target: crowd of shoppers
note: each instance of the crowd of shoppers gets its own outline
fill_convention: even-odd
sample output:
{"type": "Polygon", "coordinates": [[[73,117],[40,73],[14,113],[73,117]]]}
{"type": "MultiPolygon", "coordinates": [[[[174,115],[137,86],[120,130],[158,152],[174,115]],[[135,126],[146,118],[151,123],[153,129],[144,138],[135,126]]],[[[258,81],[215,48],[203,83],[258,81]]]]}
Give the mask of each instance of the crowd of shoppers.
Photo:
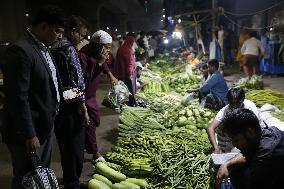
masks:
{"type": "MultiPolygon", "coordinates": [[[[2,131],[3,140],[7,145],[12,158],[13,174],[12,189],[22,189],[21,181],[26,173],[30,170],[30,153],[36,153],[43,167],[49,167],[51,162],[52,142],[53,133],[55,133],[60,152],[63,175],[63,184],[65,189],[77,189],[85,187],[79,181],[82,172],[84,157],[84,150],[93,157],[91,162],[95,163],[99,160],[104,160],[98,149],[96,138],[96,129],[100,124],[99,109],[96,94],[102,73],[107,75],[113,85],[120,80],[124,82],[131,93],[128,105],[133,106],[137,105],[135,99],[137,76],[140,76],[145,62],[149,57],[149,49],[157,49],[148,45],[149,36],[144,32],[140,32],[140,36],[130,32],[126,37],[122,36],[111,35],[104,31],[100,30],[94,33],[89,41],[86,36],[89,31],[89,26],[86,20],[79,16],[73,15],[66,19],[62,10],[55,6],[45,6],[38,10],[38,13],[34,15],[31,27],[27,29],[25,36],[6,50],[3,69],[6,100],[5,98],[4,123],[2,131]],[[137,51],[139,55],[138,70],[136,61],[137,51]]],[[[156,44],[153,37],[150,44],[156,44]]]]}

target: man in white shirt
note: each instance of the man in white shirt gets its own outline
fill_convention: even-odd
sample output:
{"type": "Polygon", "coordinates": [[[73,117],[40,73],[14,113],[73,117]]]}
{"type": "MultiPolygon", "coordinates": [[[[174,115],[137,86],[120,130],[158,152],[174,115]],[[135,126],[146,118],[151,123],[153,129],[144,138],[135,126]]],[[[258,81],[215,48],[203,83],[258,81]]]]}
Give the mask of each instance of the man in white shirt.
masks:
{"type": "Polygon", "coordinates": [[[230,88],[227,94],[227,99],[228,97],[229,104],[222,108],[217,114],[215,118],[210,124],[207,130],[208,136],[211,143],[214,149],[214,153],[226,152],[227,153],[233,150],[234,148],[233,144],[231,139],[224,130],[223,125],[221,124],[224,119],[227,115],[228,114],[233,113],[240,108],[248,109],[252,111],[258,118],[260,121],[259,112],[256,106],[252,101],[245,99],[245,93],[243,89],[239,88],[230,88]],[[218,126],[217,135],[218,143],[218,145],[216,140],[215,131],[218,126]]]}
{"type": "Polygon", "coordinates": [[[264,52],[265,50],[260,40],[257,39],[257,33],[254,31],[250,33],[250,38],[245,41],[241,49],[241,53],[244,55],[243,62],[243,70],[246,77],[250,77],[259,73],[259,60],[260,56],[264,55],[264,52]]]}

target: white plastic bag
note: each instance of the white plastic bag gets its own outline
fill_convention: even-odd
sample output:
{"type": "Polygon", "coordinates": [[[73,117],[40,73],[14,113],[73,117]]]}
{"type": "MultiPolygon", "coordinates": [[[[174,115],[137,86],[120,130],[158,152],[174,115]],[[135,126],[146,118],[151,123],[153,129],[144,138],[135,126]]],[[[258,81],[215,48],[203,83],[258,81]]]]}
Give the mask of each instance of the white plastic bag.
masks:
{"type": "Polygon", "coordinates": [[[279,111],[279,109],[275,106],[267,103],[265,104],[260,108],[260,112],[271,111],[279,111]]]}
{"type": "Polygon", "coordinates": [[[128,89],[128,88],[124,83],[123,81],[118,81],[118,83],[110,88],[107,95],[105,97],[102,104],[105,106],[115,110],[115,111],[120,112],[120,107],[121,105],[129,100],[129,95],[131,94],[128,89]]]}
{"type": "Polygon", "coordinates": [[[284,131],[284,122],[281,121],[273,116],[269,111],[264,111],[266,112],[262,112],[260,113],[260,117],[268,126],[269,127],[274,126],[278,128],[279,130],[284,131]]]}

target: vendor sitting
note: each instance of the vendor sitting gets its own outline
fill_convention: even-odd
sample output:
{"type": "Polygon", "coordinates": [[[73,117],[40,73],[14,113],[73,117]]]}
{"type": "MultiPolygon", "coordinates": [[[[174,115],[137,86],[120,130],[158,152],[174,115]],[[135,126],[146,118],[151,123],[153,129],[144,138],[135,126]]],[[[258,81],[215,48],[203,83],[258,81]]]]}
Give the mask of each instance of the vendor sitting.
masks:
{"type": "Polygon", "coordinates": [[[192,46],[188,47],[187,46],[185,50],[181,52],[180,56],[182,59],[186,59],[188,55],[192,52],[194,52],[194,50],[192,46]]]}
{"type": "Polygon", "coordinates": [[[226,115],[226,114],[231,113],[235,111],[240,108],[248,109],[255,113],[259,120],[259,112],[256,106],[252,101],[245,99],[245,93],[243,89],[239,88],[232,88],[228,91],[227,96],[227,98],[229,102],[229,104],[222,108],[217,114],[215,118],[210,124],[207,130],[208,136],[209,139],[214,149],[214,153],[218,153],[225,152],[225,153],[230,152],[235,149],[234,148],[231,138],[230,138],[224,130],[222,123],[226,115]],[[217,129],[217,133],[218,145],[216,140],[215,133],[216,128],[219,128],[217,129]]]}
{"type": "Polygon", "coordinates": [[[206,82],[207,82],[208,79],[209,81],[210,76],[208,68],[208,65],[207,64],[203,64],[200,68],[200,70],[202,74],[202,82],[201,80],[202,85],[206,82]]]}
{"type": "Polygon", "coordinates": [[[245,109],[239,109],[234,114],[230,114],[223,120],[224,128],[232,139],[233,143],[242,153],[229,160],[222,165],[220,167],[217,174],[217,182],[219,183],[230,176],[234,189],[266,189],[283,188],[284,152],[284,133],[275,127],[271,127],[261,128],[257,116],[252,111],[245,109]]]}
{"type": "Polygon", "coordinates": [[[194,65],[198,65],[200,61],[198,61],[200,60],[196,58],[196,56],[194,52],[190,52],[186,59],[189,64],[194,65]]]}
{"type": "Polygon", "coordinates": [[[226,96],[228,89],[226,82],[222,74],[218,71],[219,67],[219,63],[217,59],[213,59],[208,62],[208,66],[209,74],[211,75],[209,79],[203,84],[199,90],[199,98],[200,102],[204,100],[204,107],[207,108],[215,110],[219,110],[224,106],[227,104],[227,100],[226,96]]]}
{"type": "Polygon", "coordinates": [[[206,52],[200,61],[201,62],[197,65],[195,66],[199,69],[201,69],[203,66],[208,64],[209,58],[209,54],[207,53],[206,52]]]}
{"type": "MultiPolygon", "coordinates": [[[[207,82],[208,79],[209,81],[210,75],[208,69],[208,68],[207,64],[203,64],[200,68],[199,66],[199,71],[202,73],[200,73],[202,77],[201,80],[201,85],[200,83],[201,87],[205,82],[207,82]]],[[[186,91],[189,93],[194,93],[192,92],[196,93],[197,92],[198,94],[199,88],[196,88],[192,89],[192,88],[186,91]]]]}

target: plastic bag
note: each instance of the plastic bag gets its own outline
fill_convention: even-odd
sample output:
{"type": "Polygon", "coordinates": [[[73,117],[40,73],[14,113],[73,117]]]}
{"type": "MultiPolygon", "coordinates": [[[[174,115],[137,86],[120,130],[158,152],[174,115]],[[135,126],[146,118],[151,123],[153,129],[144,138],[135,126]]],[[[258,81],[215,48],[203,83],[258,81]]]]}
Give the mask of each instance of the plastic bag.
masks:
{"type": "Polygon", "coordinates": [[[279,111],[279,109],[275,106],[267,103],[265,104],[260,108],[260,112],[271,111],[279,111]]]}
{"type": "Polygon", "coordinates": [[[283,122],[276,118],[269,112],[268,111],[266,112],[262,112],[260,113],[260,117],[269,127],[274,126],[278,128],[279,130],[284,131],[284,122],[283,122]]]}
{"type": "Polygon", "coordinates": [[[129,95],[131,94],[128,89],[128,88],[124,83],[123,81],[118,81],[118,83],[110,88],[107,95],[105,96],[102,104],[105,106],[115,110],[115,111],[120,112],[120,106],[129,100],[129,95]]]}

